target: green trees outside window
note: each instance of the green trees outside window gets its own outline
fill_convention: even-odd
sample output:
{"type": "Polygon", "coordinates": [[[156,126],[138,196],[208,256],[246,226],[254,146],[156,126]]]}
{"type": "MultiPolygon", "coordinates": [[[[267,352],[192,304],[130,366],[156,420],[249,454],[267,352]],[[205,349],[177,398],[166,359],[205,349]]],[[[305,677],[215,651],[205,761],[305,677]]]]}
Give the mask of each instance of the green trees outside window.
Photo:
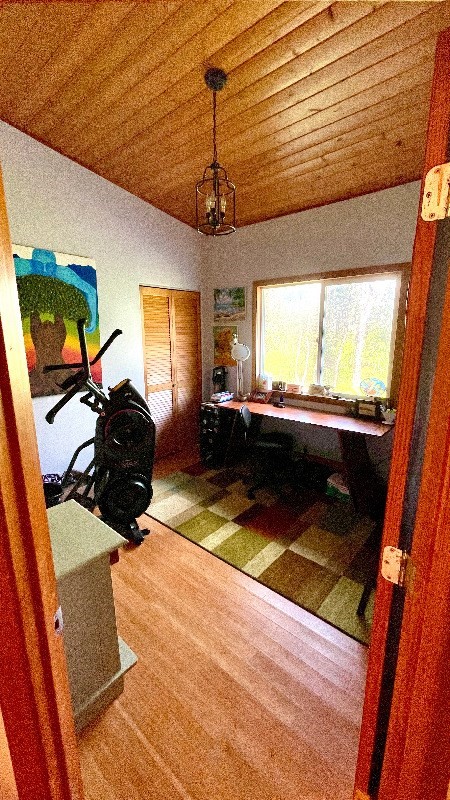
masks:
{"type": "Polygon", "coordinates": [[[327,279],[262,287],[258,295],[259,340],[257,344],[259,359],[259,371],[280,380],[301,385],[306,392],[310,383],[320,383],[338,394],[354,396],[362,394],[361,384],[376,381],[377,396],[386,397],[389,393],[397,321],[398,301],[401,278],[400,272],[338,279],[327,279]]]}

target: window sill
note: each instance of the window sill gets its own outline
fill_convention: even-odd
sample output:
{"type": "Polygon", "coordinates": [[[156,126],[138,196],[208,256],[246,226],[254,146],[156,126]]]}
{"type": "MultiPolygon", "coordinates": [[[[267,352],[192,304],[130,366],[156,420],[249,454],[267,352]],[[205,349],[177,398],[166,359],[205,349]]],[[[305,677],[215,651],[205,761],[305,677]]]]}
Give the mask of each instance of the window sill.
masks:
{"type": "Polygon", "coordinates": [[[338,399],[324,395],[312,395],[300,393],[286,392],[280,392],[277,390],[273,390],[271,402],[278,400],[281,393],[284,399],[290,405],[296,405],[308,407],[312,405],[328,408],[332,406],[335,413],[339,413],[348,414],[352,405],[355,400],[344,398],[338,399]]]}
{"type": "MultiPolygon", "coordinates": [[[[371,419],[374,421],[380,421],[379,417],[366,410],[366,414],[360,407],[355,415],[355,401],[361,402],[363,398],[350,398],[344,397],[338,398],[327,396],[296,393],[273,390],[270,401],[272,404],[277,402],[282,393],[286,405],[306,408],[311,410],[322,411],[365,419],[371,419]]],[[[391,403],[386,399],[384,402],[391,407],[395,408],[395,405],[391,403]]]]}

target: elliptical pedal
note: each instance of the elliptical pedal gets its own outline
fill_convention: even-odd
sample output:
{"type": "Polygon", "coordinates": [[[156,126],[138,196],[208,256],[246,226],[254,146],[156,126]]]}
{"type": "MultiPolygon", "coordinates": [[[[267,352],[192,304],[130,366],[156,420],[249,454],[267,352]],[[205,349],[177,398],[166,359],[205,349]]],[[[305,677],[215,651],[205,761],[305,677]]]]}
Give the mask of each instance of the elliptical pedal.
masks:
{"type": "Polygon", "coordinates": [[[114,521],[102,515],[98,518],[126,539],[131,543],[137,546],[143,543],[145,536],[149,535],[150,531],[149,529],[140,529],[136,522],[131,522],[127,524],[122,524],[118,522],[114,521]]]}

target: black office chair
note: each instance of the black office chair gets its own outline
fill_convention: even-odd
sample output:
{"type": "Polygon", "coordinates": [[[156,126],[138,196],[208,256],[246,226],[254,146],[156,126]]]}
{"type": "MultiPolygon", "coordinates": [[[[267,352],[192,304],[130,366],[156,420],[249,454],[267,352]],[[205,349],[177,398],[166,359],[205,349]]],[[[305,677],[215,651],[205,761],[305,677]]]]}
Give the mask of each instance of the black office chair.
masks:
{"type": "Polygon", "coordinates": [[[265,485],[275,489],[280,489],[286,482],[291,472],[293,448],[293,437],[287,433],[275,431],[260,434],[259,430],[261,425],[262,418],[254,419],[248,407],[244,404],[239,411],[241,426],[244,433],[245,446],[247,457],[250,462],[251,474],[254,481],[247,491],[247,496],[250,500],[255,498],[255,491],[265,485]]]}

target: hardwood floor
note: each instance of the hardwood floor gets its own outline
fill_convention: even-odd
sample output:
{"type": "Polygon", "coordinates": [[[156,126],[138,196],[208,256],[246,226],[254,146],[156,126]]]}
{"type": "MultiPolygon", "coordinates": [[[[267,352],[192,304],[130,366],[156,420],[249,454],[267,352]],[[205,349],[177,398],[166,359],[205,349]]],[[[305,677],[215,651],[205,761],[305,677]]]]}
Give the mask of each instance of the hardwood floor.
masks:
{"type": "Polygon", "coordinates": [[[97,722],[81,734],[79,745],[87,800],[247,800],[351,800],[366,668],[366,648],[158,523],[151,521],[151,533],[141,547],[121,552],[120,561],[112,570],[119,633],[138,655],[138,664],[126,675],[124,692],[97,722]]]}
{"type": "Polygon", "coordinates": [[[178,453],[155,462],[153,472],[153,479],[157,479],[165,477],[175,471],[182,470],[200,460],[200,450],[191,451],[191,450],[187,453],[178,453]]]}

